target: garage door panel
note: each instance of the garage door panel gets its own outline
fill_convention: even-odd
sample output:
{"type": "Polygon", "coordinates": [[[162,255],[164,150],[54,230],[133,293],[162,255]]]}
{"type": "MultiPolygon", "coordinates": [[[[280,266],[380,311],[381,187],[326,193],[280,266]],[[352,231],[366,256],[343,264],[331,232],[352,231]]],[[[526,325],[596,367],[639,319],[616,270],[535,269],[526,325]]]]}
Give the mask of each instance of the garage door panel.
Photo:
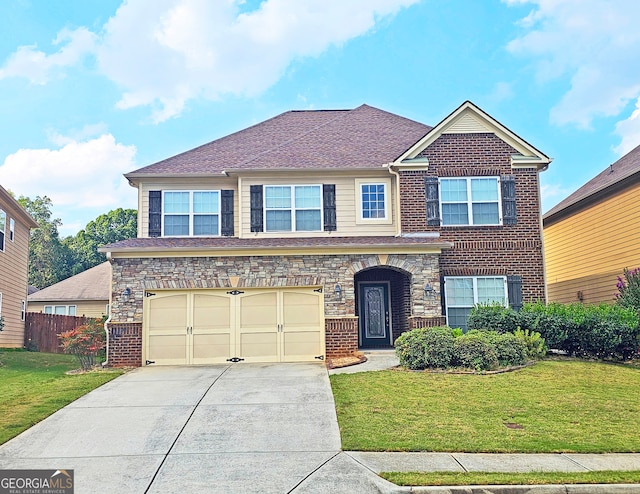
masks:
{"type": "Polygon", "coordinates": [[[277,291],[245,295],[238,299],[240,307],[239,312],[239,322],[241,330],[248,329],[258,329],[262,331],[269,330],[277,330],[278,317],[277,308],[277,291]]]}
{"type": "Polygon", "coordinates": [[[316,357],[323,354],[322,348],[321,335],[320,331],[310,332],[312,331],[305,331],[303,332],[291,332],[283,334],[283,361],[304,361],[315,360],[316,357]]]}
{"type": "Polygon", "coordinates": [[[206,363],[215,363],[224,362],[231,357],[231,351],[230,334],[209,334],[201,335],[193,334],[193,363],[203,364],[206,363]]]}
{"type": "Polygon", "coordinates": [[[278,341],[278,336],[276,332],[271,333],[244,333],[239,336],[240,340],[239,350],[241,358],[248,362],[253,361],[258,361],[262,362],[271,361],[277,361],[278,353],[277,349],[278,341]]]}
{"type": "Polygon", "coordinates": [[[183,364],[187,363],[187,339],[186,335],[155,335],[149,337],[149,344],[148,359],[153,361],[158,364],[172,365],[179,364],[183,364]]]}
{"type": "Polygon", "coordinates": [[[194,295],[193,323],[194,329],[202,327],[229,331],[231,327],[231,305],[232,301],[229,295],[224,295],[202,294],[199,293],[194,295]]]}
{"type": "Polygon", "coordinates": [[[187,306],[188,302],[186,294],[179,294],[175,295],[169,295],[152,298],[150,304],[149,317],[149,328],[151,332],[160,331],[166,332],[176,330],[182,331],[186,329],[187,323],[187,306]]]}

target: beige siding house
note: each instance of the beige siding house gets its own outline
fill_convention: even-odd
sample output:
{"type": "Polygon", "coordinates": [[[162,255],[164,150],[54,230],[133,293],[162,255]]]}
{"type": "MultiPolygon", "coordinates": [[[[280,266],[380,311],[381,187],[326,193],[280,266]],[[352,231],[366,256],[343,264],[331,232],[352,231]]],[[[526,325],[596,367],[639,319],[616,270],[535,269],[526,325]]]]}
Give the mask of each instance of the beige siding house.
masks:
{"type": "Polygon", "coordinates": [[[109,261],[101,264],[55,284],[33,293],[28,296],[28,311],[75,316],[82,316],[99,318],[108,315],[110,285],[111,279],[111,267],[109,261]]]}
{"type": "Polygon", "coordinates": [[[24,326],[26,307],[28,279],[29,230],[38,226],[34,220],[6,190],[0,186],[0,314],[4,321],[4,329],[0,333],[0,347],[22,347],[24,343],[24,326]]]}
{"type": "Polygon", "coordinates": [[[624,268],[634,269],[640,266],[640,145],[603,171],[549,211],[543,217],[548,296],[550,301],[565,303],[575,302],[596,303],[604,302],[613,303],[615,299],[617,277],[622,275],[624,268]]]}

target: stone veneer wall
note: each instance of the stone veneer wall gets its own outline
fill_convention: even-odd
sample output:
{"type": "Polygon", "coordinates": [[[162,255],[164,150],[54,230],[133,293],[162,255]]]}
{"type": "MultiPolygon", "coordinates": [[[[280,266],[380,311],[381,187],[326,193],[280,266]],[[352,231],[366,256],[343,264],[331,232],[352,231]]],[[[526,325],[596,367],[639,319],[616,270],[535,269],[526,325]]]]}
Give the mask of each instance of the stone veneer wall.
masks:
{"type": "MultiPolygon", "coordinates": [[[[342,254],[338,255],[287,256],[152,258],[113,258],[112,263],[112,328],[122,328],[128,323],[141,329],[143,318],[143,303],[145,290],[225,288],[253,288],[299,286],[323,286],[325,297],[325,319],[327,356],[336,356],[350,354],[358,350],[358,326],[355,308],[355,296],[354,277],[356,273],[373,267],[390,268],[406,272],[408,281],[406,303],[411,303],[409,315],[429,318],[441,316],[440,295],[425,303],[424,290],[425,283],[432,284],[439,295],[439,261],[437,254],[416,255],[412,254],[372,255],[342,254]],[[129,301],[124,301],[121,294],[127,288],[132,289],[129,301]],[[340,284],[342,291],[340,297],[334,293],[335,284],[340,284]]],[[[142,330],[138,335],[116,336],[111,353],[114,362],[119,361],[141,360],[142,330]],[[127,341],[133,343],[135,348],[127,349],[127,341]]]]}
{"type": "Polygon", "coordinates": [[[453,242],[454,248],[443,250],[440,259],[442,276],[518,275],[522,277],[523,297],[525,301],[545,300],[545,288],[538,174],[536,168],[511,168],[511,156],[518,152],[493,134],[443,134],[420,154],[429,160],[428,170],[400,172],[402,227],[403,232],[417,232],[434,231],[439,232],[441,240],[453,242]],[[517,224],[501,226],[480,226],[466,227],[426,226],[425,176],[452,177],[477,176],[495,176],[514,175],[516,182],[516,198],[517,224]]]}

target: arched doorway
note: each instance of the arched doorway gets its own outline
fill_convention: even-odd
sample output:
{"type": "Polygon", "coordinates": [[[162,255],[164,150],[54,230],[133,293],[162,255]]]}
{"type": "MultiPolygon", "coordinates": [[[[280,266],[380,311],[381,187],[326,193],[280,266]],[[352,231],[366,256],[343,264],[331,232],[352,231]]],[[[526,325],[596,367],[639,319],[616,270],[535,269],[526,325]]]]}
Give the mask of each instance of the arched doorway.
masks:
{"type": "Polygon", "coordinates": [[[356,314],[359,318],[359,347],[363,349],[384,348],[391,348],[395,340],[400,334],[409,329],[409,318],[411,314],[411,274],[399,269],[384,267],[375,267],[358,272],[354,277],[356,302],[355,306],[356,314]]]}

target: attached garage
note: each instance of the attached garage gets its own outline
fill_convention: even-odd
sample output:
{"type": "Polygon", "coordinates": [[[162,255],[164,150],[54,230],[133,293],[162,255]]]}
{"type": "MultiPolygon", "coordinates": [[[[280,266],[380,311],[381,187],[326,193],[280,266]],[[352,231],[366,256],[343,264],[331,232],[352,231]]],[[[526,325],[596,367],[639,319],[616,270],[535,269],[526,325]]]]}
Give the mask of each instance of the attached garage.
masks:
{"type": "Polygon", "coordinates": [[[214,289],[190,290],[152,290],[144,293],[143,361],[149,364],[161,365],[210,364],[231,361],[260,362],[285,362],[312,361],[325,358],[324,299],[321,287],[294,287],[286,288],[214,289]]]}

